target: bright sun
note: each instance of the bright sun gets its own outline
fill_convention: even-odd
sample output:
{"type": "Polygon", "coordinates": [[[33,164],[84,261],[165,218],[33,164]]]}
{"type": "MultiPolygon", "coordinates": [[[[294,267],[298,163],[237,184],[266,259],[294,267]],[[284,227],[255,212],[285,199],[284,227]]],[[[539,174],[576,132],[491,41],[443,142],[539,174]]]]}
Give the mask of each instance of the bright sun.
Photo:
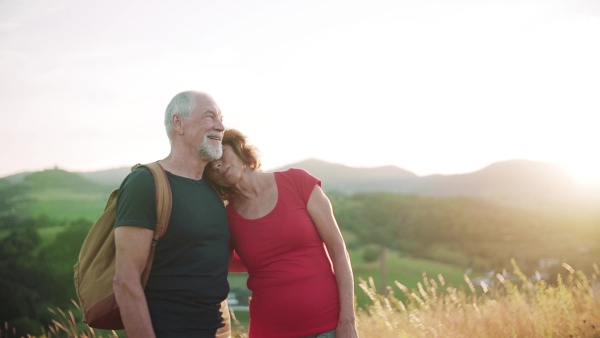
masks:
{"type": "MultiPolygon", "coordinates": [[[[568,174],[577,182],[584,186],[591,187],[600,187],[600,163],[576,163],[572,162],[570,163],[566,163],[562,165],[566,172],[568,174]]],[[[593,161],[598,162],[594,158],[593,161]]]]}

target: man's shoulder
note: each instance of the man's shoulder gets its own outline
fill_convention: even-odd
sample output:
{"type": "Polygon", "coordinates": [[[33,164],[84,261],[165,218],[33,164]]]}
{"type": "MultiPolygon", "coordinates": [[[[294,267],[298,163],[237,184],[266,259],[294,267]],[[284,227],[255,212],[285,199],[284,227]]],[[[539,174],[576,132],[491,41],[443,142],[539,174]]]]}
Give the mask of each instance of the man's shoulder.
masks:
{"type": "Polygon", "coordinates": [[[123,195],[128,195],[132,194],[145,193],[155,189],[155,185],[153,176],[151,172],[148,168],[144,167],[138,167],[130,172],[125,178],[121,184],[119,188],[119,198],[123,195]]]}
{"type": "Polygon", "coordinates": [[[133,182],[146,181],[149,179],[153,179],[153,175],[149,169],[143,166],[140,166],[134,169],[125,177],[124,182],[133,182]]]}

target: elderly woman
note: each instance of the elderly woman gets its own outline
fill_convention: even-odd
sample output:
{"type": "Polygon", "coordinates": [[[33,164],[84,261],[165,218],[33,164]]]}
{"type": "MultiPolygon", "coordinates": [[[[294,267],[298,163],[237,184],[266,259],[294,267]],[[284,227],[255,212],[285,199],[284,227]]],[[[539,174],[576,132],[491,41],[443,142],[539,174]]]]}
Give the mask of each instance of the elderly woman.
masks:
{"type": "Polygon", "coordinates": [[[344,241],[332,211],[331,203],[321,188],[321,181],[302,169],[290,169],[285,171],[268,173],[260,171],[260,163],[256,148],[248,144],[245,136],[237,130],[226,130],[223,139],[223,156],[206,167],[204,175],[213,183],[227,204],[232,247],[248,271],[248,287],[251,291],[249,337],[358,337],[355,323],[353,274],[344,241]]]}

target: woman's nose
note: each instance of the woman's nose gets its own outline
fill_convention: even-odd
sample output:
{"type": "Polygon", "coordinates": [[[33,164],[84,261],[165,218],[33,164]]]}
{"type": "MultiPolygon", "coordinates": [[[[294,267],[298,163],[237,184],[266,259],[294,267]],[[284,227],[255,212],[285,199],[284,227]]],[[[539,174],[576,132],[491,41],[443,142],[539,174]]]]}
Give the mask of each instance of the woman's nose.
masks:
{"type": "Polygon", "coordinates": [[[214,161],[216,162],[213,162],[213,169],[220,169],[221,165],[222,164],[218,161],[214,161]]]}

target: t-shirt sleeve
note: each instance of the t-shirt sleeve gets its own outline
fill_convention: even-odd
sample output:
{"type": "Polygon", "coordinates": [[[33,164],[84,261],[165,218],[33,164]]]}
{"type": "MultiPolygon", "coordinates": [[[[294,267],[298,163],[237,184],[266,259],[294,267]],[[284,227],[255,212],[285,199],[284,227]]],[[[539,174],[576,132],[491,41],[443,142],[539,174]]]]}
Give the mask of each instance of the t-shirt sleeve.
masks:
{"type": "Polygon", "coordinates": [[[305,204],[307,204],[316,184],[317,185],[321,186],[321,180],[320,180],[305,170],[303,169],[290,169],[290,172],[302,199],[305,204]]]}
{"type": "Polygon", "coordinates": [[[115,227],[126,226],[137,226],[149,229],[154,231],[157,221],[156,216],[156,195],[155,184],[153,176],[149,169],[142,167],[130,173],[121,184],[117,197],[116,220],[115,227]]]}

